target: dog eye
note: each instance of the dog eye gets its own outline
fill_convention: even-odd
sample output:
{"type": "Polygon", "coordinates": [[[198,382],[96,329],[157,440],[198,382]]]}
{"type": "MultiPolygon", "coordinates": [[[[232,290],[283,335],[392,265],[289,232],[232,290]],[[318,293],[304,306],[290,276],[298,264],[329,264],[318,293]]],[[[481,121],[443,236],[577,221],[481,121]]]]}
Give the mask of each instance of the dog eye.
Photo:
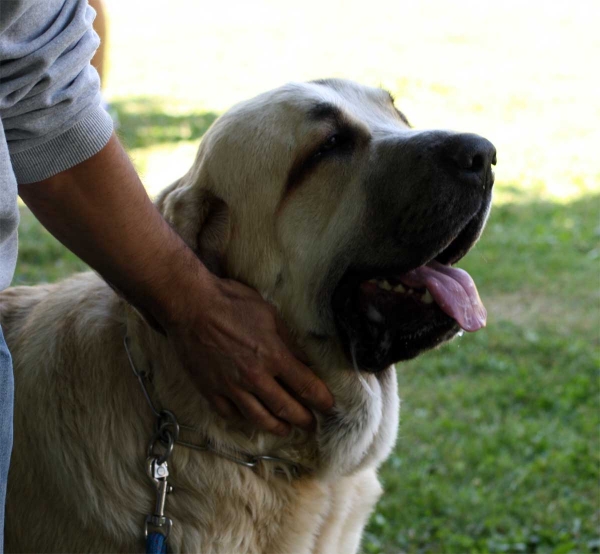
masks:
{"type": "Polygon", "coordinates": [[[321,156],[337,148],[340,144],[342,142],[339,134],[334,134],[329,137],[321,146],[319,150],[316,152],[315,157],[321,156]]]}
{"type": "Polygon", "coordinates": [[[328,139],[322,147],[322,150],[327,151],[328,151],[337,147],[340,141],[340,138],[338,134],[335,134],[328,138],[328,139]]]}

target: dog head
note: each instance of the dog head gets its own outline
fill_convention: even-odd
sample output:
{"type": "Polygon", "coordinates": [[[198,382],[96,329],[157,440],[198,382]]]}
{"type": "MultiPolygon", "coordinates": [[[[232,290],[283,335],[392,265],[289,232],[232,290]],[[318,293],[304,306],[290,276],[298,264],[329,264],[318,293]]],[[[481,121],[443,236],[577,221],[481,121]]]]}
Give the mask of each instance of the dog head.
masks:
{"type": "Polygon", "coordinates": [[[369,371],[378,371],[448,340],[462,328],[473,331],[485,324],[485,311],[468,274],[450,267],[472,247],[483,229],[490,207],[496,151],[491,143],[478,135],[412,129],[387,92],[338,79],[285,86],[238,105],[219,118],[204,137],[192,169],[163,193],[157,202],[164,215],[212,271],[254,287],[276,306],[302,345],[314,344],[330,358],[369,371]]]}

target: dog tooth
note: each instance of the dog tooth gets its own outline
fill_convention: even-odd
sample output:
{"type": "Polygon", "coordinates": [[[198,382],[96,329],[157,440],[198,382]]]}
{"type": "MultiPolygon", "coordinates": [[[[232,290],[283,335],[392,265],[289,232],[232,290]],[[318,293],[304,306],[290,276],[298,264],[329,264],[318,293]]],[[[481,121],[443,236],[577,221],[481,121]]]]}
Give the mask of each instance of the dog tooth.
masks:
{"type": "Polygon", "coordinates": [[[430,292],[429,293],[428,289],[422,297],[422,301],[427,304],[429,304],[433,303],[433,298],[430,292]]]}
{"type": "Polygon", "coordinates": [[[379,283],[379,287],[387,291],[393,290],[391,286],[387,280],[383,280],[385,281],[379,283]]]}
{"type": "Polygon", "coordinates": [[[398,284],[392,289],[396,292],[404,293],[406,291],[405,287],[401,284],[398,284]]]}

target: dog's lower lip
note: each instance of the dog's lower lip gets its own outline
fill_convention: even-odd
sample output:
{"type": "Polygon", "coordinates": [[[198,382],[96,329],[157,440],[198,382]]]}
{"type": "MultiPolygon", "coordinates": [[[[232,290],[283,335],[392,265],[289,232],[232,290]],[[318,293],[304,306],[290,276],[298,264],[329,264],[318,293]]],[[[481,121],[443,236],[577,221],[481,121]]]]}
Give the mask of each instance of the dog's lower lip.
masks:
{"type": "Polygon", "coordinates": [[[428,262],[427,263],[434,261],[446,266],[451,267],[453,266],[461,260],[466,254],[466,252],[464,252],[454,257],[449,260],[443,261],[442,254],[444,253],[441,253],[437,256],[428,262]]]}

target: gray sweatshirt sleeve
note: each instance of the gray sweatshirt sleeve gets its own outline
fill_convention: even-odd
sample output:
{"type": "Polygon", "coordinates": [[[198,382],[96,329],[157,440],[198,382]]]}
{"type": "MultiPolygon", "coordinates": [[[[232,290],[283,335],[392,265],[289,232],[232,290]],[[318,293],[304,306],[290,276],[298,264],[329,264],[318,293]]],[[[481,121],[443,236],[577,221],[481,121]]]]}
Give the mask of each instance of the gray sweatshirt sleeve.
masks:
{"type": "Polygon", "coordinates": [[[0,0],[0,112],[13,169],[18,183],[29,183],[42,180],[74,166],[92,156],[105,146],[112,133],[112,120],[101,106],[99,79],[97,73],[89,62],[99,44],[99,39],[91,27],[95,14],[85,0],[0,0]]]}

